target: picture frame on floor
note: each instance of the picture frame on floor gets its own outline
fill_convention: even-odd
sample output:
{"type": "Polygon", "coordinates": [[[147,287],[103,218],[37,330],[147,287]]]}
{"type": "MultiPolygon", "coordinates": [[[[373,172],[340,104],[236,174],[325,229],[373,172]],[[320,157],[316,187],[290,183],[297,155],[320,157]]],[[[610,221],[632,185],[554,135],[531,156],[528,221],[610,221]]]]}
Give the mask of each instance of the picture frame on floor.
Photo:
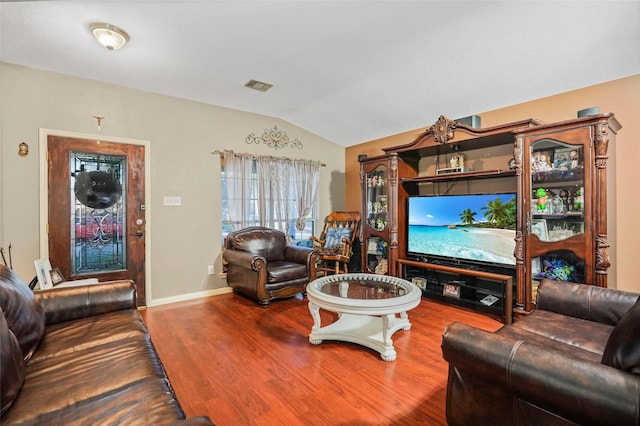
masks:
{"type": "Polygon", "coordinates": [[[50,275],[52,283],[53,286],[57,285],[65,281],[64,277],[59,268],[54,268],[50,270],[50,275]]]}
{"type": "Polygon", "coordinates": [[[34,266],[36,273],[36,275],[40,289],[45,289],[52,288],[53,284],[50,272],[52,268],[50,262],[48,258],[44,258],[42,259],[34,260],[34,266]]]}

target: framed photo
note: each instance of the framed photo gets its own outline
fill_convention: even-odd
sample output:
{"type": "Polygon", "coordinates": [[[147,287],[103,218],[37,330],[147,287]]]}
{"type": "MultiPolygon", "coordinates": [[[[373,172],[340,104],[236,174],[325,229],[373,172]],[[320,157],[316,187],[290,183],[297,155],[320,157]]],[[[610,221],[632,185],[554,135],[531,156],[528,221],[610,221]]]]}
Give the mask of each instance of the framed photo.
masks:
{"type": "Polygon", "coordinates": [[[446,296],[456,298],[460,298],[460,286],[453,284],[445,284],[443,288],[443,295],[446,296]]]}
{"type": "Polygon", "coordinates": [[[581,164],[580,157],[581,150],[578,146],[574,148],[559,148],[554,151],[553,163],[555,168],[564,169],[572,169],[577,167],[581,164]]]}
{"type": "Polygon", "coordinates": [[[548,241],[548,235],[547,224],[545,219],[533,219],[531,226],[531,233],[536,236],[542,241],[548,241]]]}
{"type": "Polygon", "coordinates": [[[52,282],[53,286],[54,286],[61,283],[65,281],[64,277],[60,270],[58,268],[54,268],[50,270],[50,275],[52,282]]]}
{"type": "Polygon", "coordinates": [[[422,290],[425,290],[426,288],[426,279],[421,277],[413,277],[412,279],[412,283],[422,290]]]}
{"type": "Polygon", "coordinates": [[[34,261],[34,266],[36,273],[36,275],[40,289],[45,289],[52,288],[53,284],[50,272],[52,268],[50,262],[48,258],[40,259],[34,261]]]}

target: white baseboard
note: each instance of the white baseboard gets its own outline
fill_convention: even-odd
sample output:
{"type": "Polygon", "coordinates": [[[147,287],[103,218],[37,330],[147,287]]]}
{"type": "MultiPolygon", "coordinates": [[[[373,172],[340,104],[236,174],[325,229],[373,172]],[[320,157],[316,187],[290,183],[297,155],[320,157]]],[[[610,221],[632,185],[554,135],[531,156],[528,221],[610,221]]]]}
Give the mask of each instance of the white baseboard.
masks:
{"type": "Polygon", "coordinates": [[[185,301],[194,299],[207,297],[214,296],[231,293],[233,290],[229,286],[221,288],[194,293],[187,294],[159,299],[155,299],[148,303],[149,307],[162,305],[172,303],[185,301]]]}

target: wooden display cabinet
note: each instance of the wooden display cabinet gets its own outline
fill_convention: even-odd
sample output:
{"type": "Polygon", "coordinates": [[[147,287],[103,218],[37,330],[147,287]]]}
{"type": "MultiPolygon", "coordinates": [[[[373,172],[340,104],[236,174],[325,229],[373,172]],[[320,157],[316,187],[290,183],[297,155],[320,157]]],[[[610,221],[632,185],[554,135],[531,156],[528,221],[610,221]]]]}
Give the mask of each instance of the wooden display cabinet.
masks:
{"type": "Polygon", "coordinates": [[[616,133],[621,127],[612,114],[600,114],[567,121],[533,127],[516,132],[515,155],[518,184],[518,205],[523,207],[518,210],[517,261],[517,311],[523,314],[535,308],[536,288],[542,277],[606,287],[609,264],[607,236],[607,214],[606,173],[608,144],[614,142],[616,133]]]}
{"type": "Polygon", "coordinates": [[[399,234],[398,230],[403,228],[406,218],[405,203],[399,203],[399,194],[402,199],[406,198],[405,190],[398,183],[398,175],[413,175],[411,170],[396,154],[391,154],[368,158],[360,160],[360,175],[362,190],[362,212],[361,235],[360,239],[362,243],[362,270],[366,272],[396,276],[398,252],[406,246],[399,234]]]}
{"type": "MultiPolygon", "coordinates": [[[[362,253],[363,271],[380,273],[379,263],[387,262],[386,273],[407,278],[419,278],[421,273],[408,271],[407,267],[421,269],[415,264],[426,260],[407,257],[407,199],[409,195],[449,195],[469,193],[517,192],[517,218],[514,257],[516,269],[476,268],[465,264],[449,265],[457,275],[478,278],[465,279],[466,290],[475,290],[475,295],[460,298],[472,308],[479,289],[486,292],[483,274],[514,275],[516,279],[515,312],[523,315],[535,308],[536,288],[543,277],[606,287],[609,264],[607,234],[607,150],[621,126],[611,113],[606,113],[549,124],[531,119],[480,129],[473,128],[442,116],[413,141],[405,145],[384,148],[385,155],[361,160],[361,180],[363,191],[362,253]],[[468,156],[470,167],[455,167],[451,159],[460,155],[468,156]]],[[[502,313],[508,321],[507,308],[511,299],[504,287],[494,295],[504,303],[502,313]]],[[[426,297],[440,292],[439,288],[434,292],[424,291],[426,297]]],[[[450,301],[455,299],[441,295],[440,300],[450,301]]],[[[439,269],[424,265],[423,270],[439,269]]]]}

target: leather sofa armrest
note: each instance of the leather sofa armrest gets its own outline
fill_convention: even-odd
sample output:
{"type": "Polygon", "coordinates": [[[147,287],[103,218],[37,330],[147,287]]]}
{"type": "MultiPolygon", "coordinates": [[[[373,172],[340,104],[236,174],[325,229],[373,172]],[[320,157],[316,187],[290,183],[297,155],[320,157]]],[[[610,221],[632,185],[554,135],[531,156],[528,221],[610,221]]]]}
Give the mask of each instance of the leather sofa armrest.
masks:
{"type": "Polygon", "coordinates": [[[587,285],[544,279],[538,287],[537,304],[536,309],[546,310],[573,317],[612,325],[616,325],[619,320],[635,303],[638,299],[638,294],[619,290],[587,285]]]}
{"type": "Polygon", "coordinates": [[[490,386],[494,384],[507,391],[515,397],[579,424],[636,424],[637,416],[640,411],[640,377],[602,364],[584,361],[572,358],[550,347],[542,346],[502,336],[459,323],[448,325],[443,334],[442,341],[443,355],[450,365],[468,374],[478,376],[490,386]]]}
{"type": "Polygon", "coordinates": [[[300,246],[286,246],[284,254],[285,260],[296,263],[301,264],[305,264],[310,265],[312,261],[312,257],[317,252],[313,249],[308,247],[300,246]]]}
{"type": "Polygon", "coordinates": [[[47,324],[52,324],[124,309],[136,309],[136,287],[132,280],[123,280],[73,287],[45,289],[34,292],[36,299],[44,309],[47,324]]]}
{"type": "Polygon", "coordinates": [[[266,265],[266,260],[264,257],[247,252],[239,250],[228,249],[223,252],[223,257],[226,262],[230,265],[247,269],[258,271],[266,265]]]}

